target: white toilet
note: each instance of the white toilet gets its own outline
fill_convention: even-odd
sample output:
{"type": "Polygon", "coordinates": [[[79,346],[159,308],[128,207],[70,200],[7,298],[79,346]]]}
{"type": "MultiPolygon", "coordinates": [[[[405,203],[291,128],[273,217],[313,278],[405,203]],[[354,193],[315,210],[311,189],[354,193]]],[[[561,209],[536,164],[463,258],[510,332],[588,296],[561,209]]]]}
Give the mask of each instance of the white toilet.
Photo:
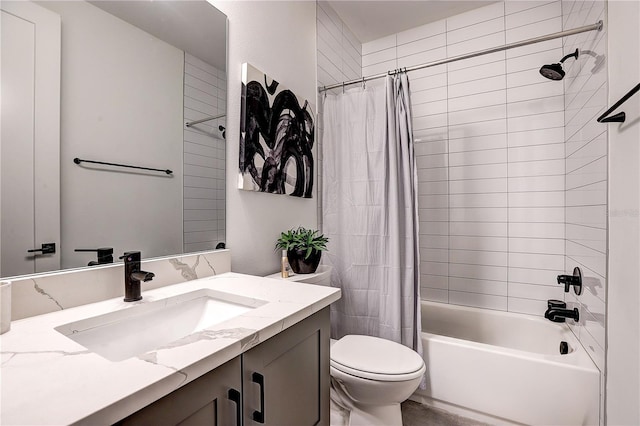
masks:
{"type": "MultiPolygon", "coordinates": [[[[426,368],[422,357],[412,350],[398,343],[375,337],[359,335],[348,335],[336,341],[331,340],[330,359],[330,369],[332,381],[332,403],[349,411],[348,425],[382,425],[387,426],[402,425],[400,404],[408,398],[418,387],[426,368]]],[[[287,280],[320,285],[330,285],[331,267],[322,264],[314,274],[295,275],[287,280]]],[[[275,274],[271,277],[276,278],[280,274],[275,274]]]]}

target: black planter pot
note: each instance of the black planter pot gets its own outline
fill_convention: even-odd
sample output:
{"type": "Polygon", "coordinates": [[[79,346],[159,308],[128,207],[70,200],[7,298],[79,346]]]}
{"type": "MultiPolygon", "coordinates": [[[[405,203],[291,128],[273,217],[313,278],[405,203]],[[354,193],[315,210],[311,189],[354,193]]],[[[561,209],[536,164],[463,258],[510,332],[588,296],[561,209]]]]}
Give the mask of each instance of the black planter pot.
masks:
{"type": "Polygon", "coordinates": [[[309,274],[313,273],[317,270],[321,257],[322,251],[313,250],[308,259],[304,259],[307,250],[297,249],[287,250],[287,255],[290,266],[294,273],[299,274],[309,274]]]}

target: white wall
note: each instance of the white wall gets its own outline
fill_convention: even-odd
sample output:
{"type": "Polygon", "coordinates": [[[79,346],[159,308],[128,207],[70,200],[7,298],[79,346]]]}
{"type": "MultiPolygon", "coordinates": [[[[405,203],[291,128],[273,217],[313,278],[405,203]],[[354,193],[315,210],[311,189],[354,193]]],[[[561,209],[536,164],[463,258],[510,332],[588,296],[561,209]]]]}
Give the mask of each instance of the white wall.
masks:
{"type": "MultiPolygon", "coordinates": [[[[219,128],[220,124],[225,125],[224,117],[184,128],[184,253],[215,248],[219,242],[225,242],[225,198],[225,163],[226,143],[219,128]]],[[[225,70],[221,70],[185,52],[184,101],[184,119],[185,123],[225,113],[227,83],[225,70]]]]}
{"type": "Polygon", "coordinates": [[[96,257],[89,253],[73,253],[76,248],[114,247],[114,256],[126,250],[141,250],[145,258],[182,252],[182,154],[183,52],[85,2],[41,2],[45,6],[62,16],[61,144],[61,193],[62,269],[83,265],[96,257]],[[93,160],[129,164],[174,170],[173,179],[159,173],[145,174],[125,172],[121,169],[95,170],[78,166],[72,162],[74,157],[93,160]],[[113,232],[114,228],[130,232],[113,232]]]}
{"type": "MultiPolygon", "coordinates": [[[[606,405],[607,425],[640,425],[640,291],[639,287],[640,263],[640,96],[638,92],[618,110],[626,113],[627,119],[624,124],[609,124],[609,277],[607,313],[607,386],[606,405]]],[[[609,1],[608,6],[609,93],[608,101],[610,106],[640,82],[640,4],[636,1],[609,1]]]]}
{"type": "MultiPolygon", "coordinates": [[[[241,66],[244,61],[249,63],[292,90],[295,94],[313,104],[316,112],[316,2],[297,2],[226,1],[208,0],[227,16],[229,20],[227,130],[227,180],[227,241],[232,253],[232,271],[260,275],[266,275],[279,270],[280,256],[274,250],[275,241],[283,230],[299,226],[313,228],[317,227],[317,198],[308,199],[238,190],[241,75],[241,66]]],[[[314,145],[314,157],[318,151],[314,145]]]]}
{"type": "MultiPolygon", "coordinates": [[[[562,40],[557,39],[537,44],[411,72],[410,77],[416,157],[418,166],[422,297],[428,300],[539,315],[544,314],[547,299],[564,299],[564,294],[555,276],[564,271],[564,110],[562,82],[549,81],[537,73],[541,65],[556,62],[562,57],[562,40]]],[[[563,30],[560,1],[546,2],[500,2],[393,35],[363,45],[363,75],[370,75],[401,67],[409,67],[563,30]]]]}

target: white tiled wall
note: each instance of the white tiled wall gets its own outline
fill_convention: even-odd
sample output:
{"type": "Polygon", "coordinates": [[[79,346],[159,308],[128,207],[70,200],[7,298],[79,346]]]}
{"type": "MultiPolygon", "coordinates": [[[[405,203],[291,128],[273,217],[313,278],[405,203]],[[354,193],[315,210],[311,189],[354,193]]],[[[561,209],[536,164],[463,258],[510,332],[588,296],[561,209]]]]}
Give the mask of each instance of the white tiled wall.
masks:
{"type": "MultiPolygon", "coordinates": [[[[606,260],[607,244],[607,125],[595,121],[607,108],[607,69],[606,52],[607,38],[605,31],[584,33],[564,39],[564,52],[570,53],[578,47],[580,54],[578,61],[568,60],[564,68],[567,74],[564,80],[565,97],[566,179],[566,263],[567,272],[579,265],[584,276],[585,289],[580,297],[570,292],[566,301],[579,307],[581,318],[580,323],[571,327],[599,368],[604,372],[606,295],[607,281],[606,260]]],[[[605,3],[601,1],[563,1],[563,27],[567,29],[592,24],[599,20],[605,20],[605,3]]]]}
{"type": "MultiPolygon", "coordinates": [[[[410,78],[419,179],[419,203],[421,246],[422,297],[429,300],[539,315],[543,313],[549,298],[564,299],[564,294],[555,276],[565,270],[565,198],[564,103],[562,82],[548,81],[537,72],[541,65],[556,62],[563,56],[562,41],[558,39],[412,72],[410,78]]],[[[369,75],[400,67],[409,67],[563,30],[561,1],[500,2],[363,45],[363,75],[369,75]]]]}
{"type": "Polygon", "coordinates": [[[362,77],[362,45],[326,1],[318,1],[317,6],[317,44],[318,66],[318,86],[320,87],[362,77]]]}
{"type": "MultiPolygon", "coordinates": [[[[220,242],[225,242],[225,141],[218,126],[225,125],[226,119],[222,118],[201,123],[190,127],[184,127],[184,249],[186,253],[202,250],[213,249],[220,242]]],[[[226,105],[226,73],[185,52],[184,101],[184,122],[188,122],[225,113],[226,105]]]]}
{"type": "MultiPolygon", "coordinates": [[[[361,78],[362,74],[362,45],[326,1],[318,1],[316,10],[317,22],[317,62],[318,66],[317,75],[318,87],[321,87],[356,79],[361,78]]],[[[318,108],[316,135],[317,148],[315,153],[316,157],[316,194],[318,198],[318,228],[322,230],[322,205],[321,201],[322,187],[322,156],[321,142],[322,138],[322,108],[318,108]]],[[[319,102],[322,103],[322,96],[319,96],[319,102]]]]}

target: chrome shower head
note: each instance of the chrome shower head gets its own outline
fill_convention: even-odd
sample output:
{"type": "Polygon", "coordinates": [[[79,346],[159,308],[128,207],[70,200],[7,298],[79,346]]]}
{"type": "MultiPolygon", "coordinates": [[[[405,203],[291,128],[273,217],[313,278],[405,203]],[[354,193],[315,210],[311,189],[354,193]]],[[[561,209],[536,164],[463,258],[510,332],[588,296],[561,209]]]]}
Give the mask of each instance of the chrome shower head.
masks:
{"type": "Polygon", "coordinates": [[[565,73],[562,67],[562,63],[567,59],[571,57],[578,58],[579,52],[577,48],[574,53],[569,54],[565,56],[561,59],[560,63],[548,64],[541,67],[539,71],[542,76],[551,80],[561,80],[565,77],[565,73]]]}

